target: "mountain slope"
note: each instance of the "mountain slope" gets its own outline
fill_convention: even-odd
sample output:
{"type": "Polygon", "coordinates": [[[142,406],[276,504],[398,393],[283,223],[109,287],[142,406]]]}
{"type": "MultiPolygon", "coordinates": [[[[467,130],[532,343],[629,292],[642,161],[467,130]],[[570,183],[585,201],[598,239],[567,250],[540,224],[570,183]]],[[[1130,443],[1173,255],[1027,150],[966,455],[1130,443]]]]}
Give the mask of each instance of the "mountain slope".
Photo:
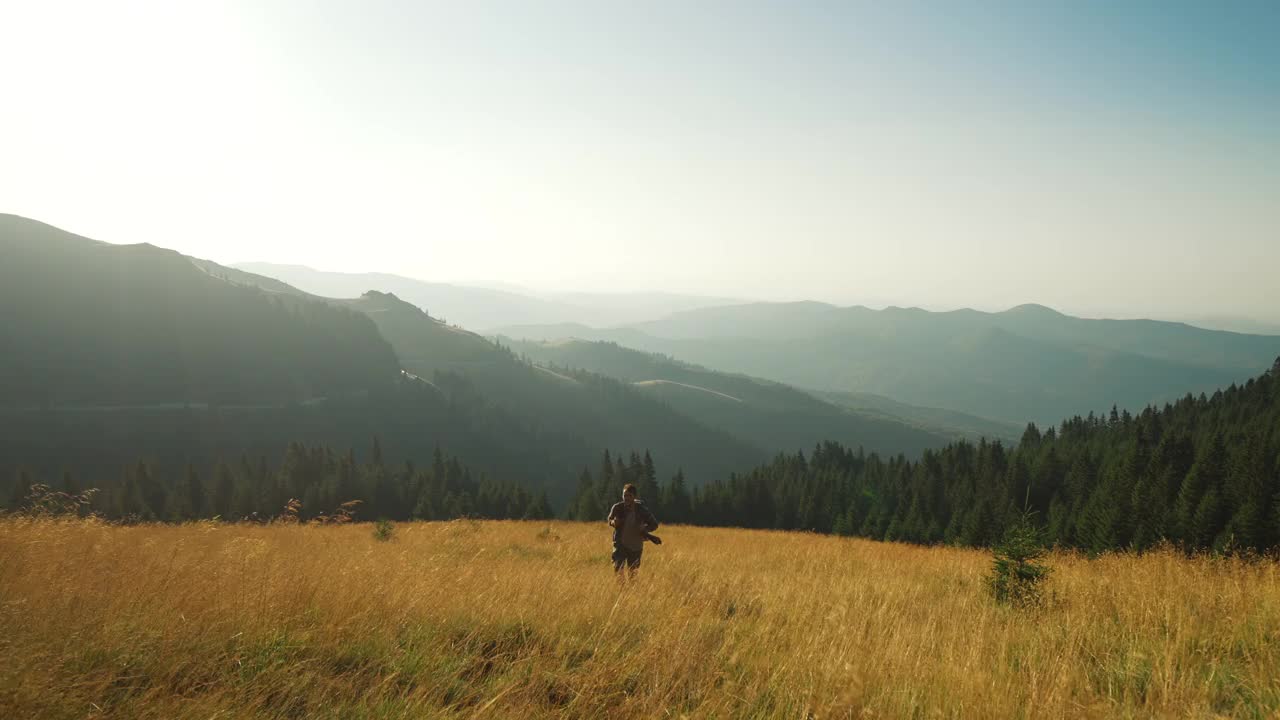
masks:
{"type": "Polygon", "coordinates": [[[939,432],[974,439],[984,437],[1014,443],[1025,429],[1025,425],[988,419],[951,410],[911,405],[883,396],[870,393],[844,392],[821,392],[816,394],[821,398],[839,406],[873,417],[877,416],[926,428],[939,432]]]}
{"type": "Polygon", "coordinates": [[[1148,550],[1168,542],[1188,552],[1271,554],[1280,544],[1280,365],[1279,358],[1268,372],[1208,396],[1186,396],[1161,408],[1145,408],[1137,414],[1114,412],[1103,417],[1071,418],[1042,432],[1029,425],[1014,449],[998,443],[957,443],[925,452],[919,462],[895,462],[830,443],[806,455],[780,456],[769,464],[726,481],[713,482],[695,491],[679,519],[686,522],[783,529],[806,529],[898,541],[976,545],[998,544],[1006,528],[1023,520],[1026,509],[1047,543],[1089,551],[1148,550]]]}
{"type": "Polygon", "coordinates": [[[543,343],[511,342],[511,349],[553,369],[578,368],[624,380],[706,425],[722,429],[772,452],[808,450],[820,442],[838,438],[841,442],[890,455],[900,453],[916,456],[926,448],[939,446],[958,438],[978,435],[952,429],[943,431],[889,417],[884,413],[864,413],[842,407],[786,385],[745,376],[723,373],[605,342],[564,341],[543,343]]]}
{"type": "Polygon", "coordinates": [[[1140,319],[1135,320],[1085,319],[1067,316],[1039,305],[1023,305],[991,316],[992,321],[1003,329],[1031,338],[1069,346],[1096,347],[1198,366],[1236,368],[1248,371],[1266,367],[1275,357],[1280,341],[1277,337],[1207,330],[1181,323],[1140,319]]]}
{"type": "Polygon", "coordinates": [[[465,330],[448,326],[394,295],[372,291],[348,304],[368,314],[395,348],[407,371],[429,380],[457,405],[471,408],[482,425],[509,423],[526,429],[526,434],[539,437],[548,456],[580,458],[579,467],[601,449],[648,449],[668,467],[681,468],[697,482],[744,468],[768,455],[761,448],[744,439],[714,429],[621,382],[592,373],[556,373],[523,362],[509,350],[465,330]]]}
{"type": "Polygon", "coordinates": [[[1009,422],[1055,422],[1061,418],[1120,406],[1134,409],[1176,398],[1188,392],[1209,392],[1259,373],[1280,350],[1280,337],[1245,335],[1204,330],[1181,324],[1140,321],[1087,320],[1065,316],[1040,306],[1022,306],[1001,314],[968,310],[934,313],[914,308],[843,308],[817,303],[757,304],[696,310],[628,327],[597,330],[580,326],[528,326],[502,330],[506,337],[551,340],[570,336],[588,340],[609,340],[731,372],[740,372],[822,391],[875,393],[915,405],[941,408],[1009,422]]]}
{"type": "Polygon", "coordinates": [[[377,293],[346,301],[318,298],[276,280],[147,245],[114,245],[83,238],[31,220],[0,215],[0,457],[0,477],[13,478],[20,468],[47,480],[68,471],[90,485],[104,472],[114,476],[143,459],[168,477],[179,477],[187,465],[206,469],[218,459],[259,465],[296,441],[342,448],[369,448],[377,437],[385,462],[428,461],[438,446],[491,478],[548,491],[553,499],[564,499],[579,470],[607,447],[622,451],[650,449],[673,468],[683,464],[695,482],[764,460],[764,452],[707,428],[628,387],[598,377],[567,383],[520,361],[482,337],[439,322],[393,296],[377,293]]]}
{"type": "Polygon", "coordinates": [[[371,390],[394,381],[399,364],[391,348],[364,315],[296,294],[266,292],[255,286],[226,281],[177,252],[148,245],[112,245],[77,236],[38,222],[10,215],[0,215],[0,390],[0,403],[137,403],[208,402],[246,404],[291,402],[371,390]]]}

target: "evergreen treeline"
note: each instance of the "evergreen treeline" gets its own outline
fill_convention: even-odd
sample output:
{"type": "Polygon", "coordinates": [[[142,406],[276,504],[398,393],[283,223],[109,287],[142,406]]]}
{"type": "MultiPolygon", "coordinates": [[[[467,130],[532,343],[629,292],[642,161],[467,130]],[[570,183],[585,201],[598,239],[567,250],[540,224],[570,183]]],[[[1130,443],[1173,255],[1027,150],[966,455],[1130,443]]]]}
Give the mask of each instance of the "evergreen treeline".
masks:
{"type": "Polygon", "coordinates": [[[1030,424],[1015,450],[996,442],[958,442],[924,454],[918,462],[855,451],[830,442],[819,445],[811,454],[782,455],[749,473],[711,482],[690,492],[679,474],[657,491],[648,462],[605,460],[596,480],[585,470],[568,516],[574,519],[600,520],[624,482],[635,482],[662,521],[756,528],[801,529],[890,540],[982,546],[993,543],[1029,507],[1052,543],[1094,551],[1125,548],[1141,550],[1167,540],[1187,550],[1271,549],[1280,544],[1280,359],[1272,370],[1259,378],[1209,396],[1188,397],[1161,409],[1149,408],[1136,416],[1113,409],[1108,417],[1076,417],[1044,432],[1030,424]]]}
{"type": "Polygon", "coordinates": [[[615,457],[606,449],[596,475],[584,466],[579,478],[576,494],[564,513],[566,519],[584,521],[601,521],[605,519],[611,506],[621,500],[621,490],[625,484],[635,484],[639,499],[653,508],[663,508],[667,515],[658,517],[661,522],[688,522],[686,515],[677,512],[677,508],[690,508],[690,501],[682,471],[660,489],[657,480],[656,469],[650,453],[646,451],[642,457],[633,451],[625,463],[620,455],[615,457]],[[679,498],[672,493],[679,492],[679,498]]]}
{"type": "MultiPolygon", "coordinates": [[[[599,522],[626,483],[633,483],[663,522],[757,528],[802,529],[891,540],[983,546],[993,542],[1029,508],[1052,543],[1094,551],[1125,548],[1141,550],[1167,540],[1187,550],[1272,549],[1280,545],[1280,359],[1270,371],[1244,384],[1132,415],[1115,409],[1106,417],[1075,417],[1043,432],[1029,424],[1015,449],[996,442],[956,442],[911,462],[901,455],[887,458],[827,441],[808,454],[782,455],[753,471],[691,488],[681,472],[660,485],[652,456],[633,452],[625,460],[606,451],[597,469],[583,468],[565,517],[599,522]]],[[[437,450],[430,467],[386,463],[376,440],[368,461],[361,465],[350,451],[340,455],[325,446],[289,445],[278,468],[245,460],[163,478],[146,462],[130,467],[115,483],[96,483],[93,509],[112,519],[177,520],[217,516],[236,519],[277,516],[291,498],[302,500],[301,519],[327,513],[349,500],[362,500],[361,518],[442,519],[464,516],[499,518],[550,518],[549,500],[514,484],[493,482],[437,450]]],[[[8,507],[17,507],[26,488],[42,479],[21,472],[6,497],[8,507]]],[[[69,472],[53,487],[73,494],[83,488],[69,472]]]]}
{"type": "MultiPolygon", "coordinates": [[[[289,500],[301,500],[298,518],[304,520],[331,513],[348,501],[359,500],[357,516],[364,519],[433,520],[473,517],[496,519],[546,519],[554,515],[545,492],[535,495],[517,484],[493,482],[482,473],[478,478],[455,458],[446,458],[437,448],[430,466],[417,467],[412,463],[393,465],[384,463],[380,443],[376,439],[368,462],[358,463],[352,451],[340,455],[326,446],[289,445],[279,466],[271,469],[265,458],[252,463],[247,457],[235,463],[219,462],[203,474],[191,465],[175,476],[165,476],[143,461],[127,468],[116,482],[92,484],[100,491],[93,496],[90,509],[110,520],[177,521],[217,517],[230,520],[267,519],[282,514],[289,500]]],[[[7,508],[20,508],[31,485],[42,480],[20,471],[7,498],[7,508]]],[[[72,495],[87,489],[69,472],[50,487],[72,495]]]]}

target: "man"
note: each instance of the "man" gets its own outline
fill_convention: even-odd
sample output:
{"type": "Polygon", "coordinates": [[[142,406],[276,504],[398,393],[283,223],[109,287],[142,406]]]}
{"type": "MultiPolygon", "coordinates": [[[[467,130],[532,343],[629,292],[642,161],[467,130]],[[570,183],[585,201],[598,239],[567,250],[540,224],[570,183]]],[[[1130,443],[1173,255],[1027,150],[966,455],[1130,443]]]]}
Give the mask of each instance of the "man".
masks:
{"type": "Polygon", "coordinates": [[[623,566],[627,568],[629,576],[633,576],[640,565],[644,542],[648,540],[659,543],[656,537],[648,534],[659,527],[655,516],[637,499],[637,492],[634,484],[628,484],[623,487],[622,501],[612,506],[608,518],[608,524],[614,529],[612,558],[615,570],[621,576],[623,566]]]}

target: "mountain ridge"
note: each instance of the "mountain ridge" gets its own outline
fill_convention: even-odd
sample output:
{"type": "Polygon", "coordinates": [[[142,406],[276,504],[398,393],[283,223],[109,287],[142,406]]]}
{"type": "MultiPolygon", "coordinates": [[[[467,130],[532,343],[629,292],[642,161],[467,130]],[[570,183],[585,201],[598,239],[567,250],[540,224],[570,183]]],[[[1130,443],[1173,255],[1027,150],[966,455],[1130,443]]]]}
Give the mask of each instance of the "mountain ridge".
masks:
{"type": "Polygon", "coordinates": [[[928,448],[959,439],[977,440],[985,434],[1002,439],[1014,438],[1019,430],[992,422],[981,425],[986,432],[972,430],[982,423],[965,424],[954,421],[934,426],[922,421],[929,413],[917,413],[914,420],[894,415],[907,407],[885,403],[871,413],[775,381],[714,370],[659,355],[637,351],[615,343],[572,341],[552,343],[522,342],[499,336],[498,340],[520,354],[557,371],[583,369],[624,380],[710,426],[720,428],[774,452],[806,450],[829,438],[843,438],[844,442],[888,455],[904,454],[915,457],[928,448]]]}
{"type": "Polygon", "coordinates": [[[394,292],[403,299],[453,323],[479,331],[514,322],[543,323],[572,319],[597,325],[626,323],[662,316],[679,310],[738,302],[727,298],[666,293],[541,293],[458,283],[431,282],[386,272],[346,273],[316,270],[305,265],[243,262],[232,267],[277,279],[321,297],[355,298],[366,290],[375,289],[394,292]]]}
{"type": "Polygon", "coordinates": [[[842,307],[817,303],[757,303],[687,311],[644,323],[601,329],[578,325],[517,326],[496,331],[505,337],[542,341],[570,337],[591,341],[609,341],[729,372],[737,372],[825,392],[872,392],[914,405],[929,406],[1010,422],[1056,422],[1059,418],[1108,410],[1113,404],[1137,411],[1148,404],[1171,401],[1189,392],[1211,392],[1264,370],[1280,351],[1280,337],[1206,330],[1182,323],[1148,320],[1077,319],[1041,305],[1024,304],[996,314],[967,309],[937,313],[918,309],[842,307]]]}
{"type": "Polygon", "coordinates": [[[767,457],[762,450],[682,416],[636,390],[595,377],[576,389],[551,378],[474,333],[444,323],[390,293],[368,292],[346,301],[315,296],[276,280],[154,246],[101,243],[12,215],[0,218],[0,398],[0,474],[28,468],[43,474],[68,472],[83,476],[143,461],[172,473],[187,465],[275,456],[293,441],[351,448],[380,444],[387,462],[430,458],[440,444],[477,470],[564,498],[576,473],[607,447],[622,452],[652,448],[697,481],[742,469],[767,457]]]}

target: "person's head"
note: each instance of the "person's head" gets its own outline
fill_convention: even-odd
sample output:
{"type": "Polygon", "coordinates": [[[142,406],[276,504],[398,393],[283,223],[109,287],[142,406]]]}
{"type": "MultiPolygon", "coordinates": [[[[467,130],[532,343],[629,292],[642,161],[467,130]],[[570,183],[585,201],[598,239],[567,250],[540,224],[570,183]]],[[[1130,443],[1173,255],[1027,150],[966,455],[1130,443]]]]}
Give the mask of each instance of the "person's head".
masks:
{"type": "Polygon", "coordinates": [[[623,486],[622,497],[624,502],[629,504],[634,503],[637,497],[637,491],[634,484],[629,483],[623,486]]]}

